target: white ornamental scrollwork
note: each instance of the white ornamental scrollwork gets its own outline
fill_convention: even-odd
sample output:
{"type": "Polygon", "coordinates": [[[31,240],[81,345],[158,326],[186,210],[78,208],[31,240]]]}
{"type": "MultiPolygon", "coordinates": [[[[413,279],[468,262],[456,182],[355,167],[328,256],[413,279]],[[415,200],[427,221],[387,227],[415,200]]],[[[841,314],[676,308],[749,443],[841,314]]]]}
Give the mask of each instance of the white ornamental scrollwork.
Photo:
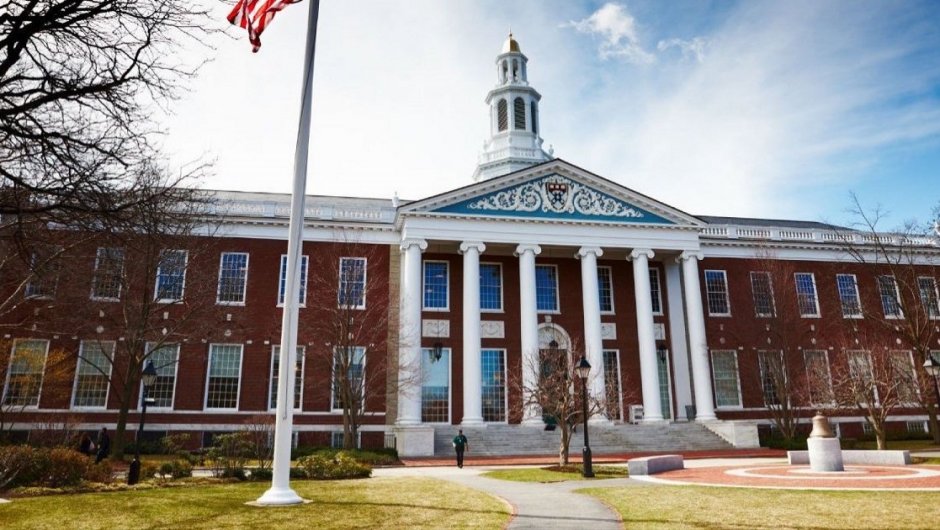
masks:
{"type": "Polygon", "coordinates": [[[467,207],[472,210],[530,212],[547,212],[631,218],[644,218],[643,213],[615,199],[604,195],[597,191],[559,175],[552,175],[513,188],[498,192],[488,197],[469,203],[467,207]]]}

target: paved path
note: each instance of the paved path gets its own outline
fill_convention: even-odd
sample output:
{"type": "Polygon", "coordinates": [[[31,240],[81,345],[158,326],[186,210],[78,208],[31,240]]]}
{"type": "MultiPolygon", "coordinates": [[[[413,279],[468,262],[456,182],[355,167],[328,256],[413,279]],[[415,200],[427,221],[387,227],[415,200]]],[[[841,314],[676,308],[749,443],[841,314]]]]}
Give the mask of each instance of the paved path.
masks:
{"type": "Polygon", "coordinates": [[[509,529],[579,529],[589,528],[593,530],[622,529],[623,525],[617,513],[595,498],[571,491],[587,487],[608,487],[638,485],[638,482],[627,479],[609,479],[586,482],[576,481],[548,484],[515,482],[491,479],[480,476],[491,468],[453,468],[431,467],[427,468],[391,468],[374,470],[374,476],[421,476],[438,478],[492,494],[512,504],[514,516],[509,525],[509,529]]]}

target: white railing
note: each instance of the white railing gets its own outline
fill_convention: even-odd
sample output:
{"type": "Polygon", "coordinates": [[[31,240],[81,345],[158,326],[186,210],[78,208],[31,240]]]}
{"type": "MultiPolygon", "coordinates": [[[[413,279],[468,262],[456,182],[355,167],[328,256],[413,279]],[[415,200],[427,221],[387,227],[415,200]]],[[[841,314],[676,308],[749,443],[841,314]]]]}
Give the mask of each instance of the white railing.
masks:
{"type": "Polygon", "coordinates": [[[729,225],[703,227],[699,229],[699,235],[705,238],[726,239],[754,239],[776,241],[832,243],[836,242],[861,245],[871,245],[880,244],[892,246],[907,246],[940,247],[940,237],[918,236],[906,236],[894,234],[868,234],[856,232],[818,229],[801,229],[769,227],[754,227],[729,225]]]}

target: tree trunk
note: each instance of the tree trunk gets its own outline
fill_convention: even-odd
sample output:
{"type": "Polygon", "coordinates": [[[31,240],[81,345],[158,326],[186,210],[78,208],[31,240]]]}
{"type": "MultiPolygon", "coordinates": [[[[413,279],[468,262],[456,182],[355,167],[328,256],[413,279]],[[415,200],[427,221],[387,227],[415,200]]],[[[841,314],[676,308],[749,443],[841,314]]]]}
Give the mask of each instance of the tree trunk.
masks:
{"type": "Polygon", "coordinates": [[[932,435],[933,445],[940,445],[940,422],[938,422],[937,407],[932,408],[928,406],[927,409],[929,428],[930,432],[932,435]]]}
{"type": "Polygon", "coordinates": [[[124,439],[129,413],[132,393],[132,385],[126,383],[122,391],[121,400],[118,415],[117,423],[112,441],[112,452],[115,460],[122,460],[124,456],[124,439]]]}
{"type": "Polygon", "coordinates": [[[877,450],[886,450],[887,446],[886,445],[886,434],[883,428],[881,429],[876,429],[875,431],[877,446],[877,450]]]}
{"type": "Polygon", "coordinates": [[[559,449],[559,466],[563,467],[569,464],[569,456],[570,434],[566,429],[562,428],[561,433],[561,437],[559,449]]]}

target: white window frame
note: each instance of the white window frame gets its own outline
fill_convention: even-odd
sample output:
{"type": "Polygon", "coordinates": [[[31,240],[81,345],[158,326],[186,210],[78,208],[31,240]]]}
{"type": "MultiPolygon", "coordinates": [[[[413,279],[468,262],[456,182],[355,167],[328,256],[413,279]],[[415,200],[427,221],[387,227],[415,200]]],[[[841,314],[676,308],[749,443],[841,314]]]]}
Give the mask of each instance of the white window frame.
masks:
{"type": "Polygon", "coordinates": [[[705,301],[708,311],[709,316],[714,317],[730,317],[732,313],[730,302],[730,290],[728,282],[726,270],[710,269],[705,269],[703,273],[706,294],[705,301]],[[709,303],[709,299],[713,294],[716,296],[721,293],[713,292],[709,289],[708,276],[708,272],[720,273],[723,279],[724,289],[724,293],[723,294],[727,310],[727,312],[723,313],[712,312],[711,304],[709,303]]]}
{"type": "Polygon", "coordinates": [[[505,292],[504,287],[503,264],[499,262],[480,262],[481,270],[483,265],[496,266],[499,271],[500,303],[498,309],[480,309],[481,313],[504,313],[505,307],[505,297],[504,299],[505,292]]]}
{"type": "Polygon", "coordinates": [[[247,252],[221,252],[220,257],[217,290],[216,304],[228,306],[245,306],[246,302],[247,286],[250,263],[250,254],[247,252]],[[224,301],[220,300],[222,292],[222,275],[225,255],[241,255],[245,256],[245,262],[244,277],[241,295],[241,301],[224,301]]]}
{"type": "Polygon", "coordinates": [[[25,338],[23,339],[14,339],[9,360],[6,374],[6,378],[3,389],[3,394],[0,398],[0,405],[5,407],[10,406],[18,408],[20,410],[37,410],[41,401],[46,366],[48,361],[48,356],[50,345],[50,341],[46,339],[33,339],[25,338]],[[40,375],[40,382],[36,398],[36,405],[6,405],[6,400],[9,387],[10,379],[12,375],[12,366],[16,353],[17,344],[22,342],[45,342],[45,348],[42,369],[40,375]]]}
{"type": "Polygon", "coordinates": [[[185,297],[186,282],[188,269],[188,250],[180,249],[163,249],[160,252],[154,285],[154,298],[157,303],[182,303],[185,297]],[[184,256],[183,265],[182,282],[180,294],[179,298],[158,298],[160,291],[160,276],[161,264],[164,252],[182,252],[184,256]]]}
{"type": "MultiPolygon", "coordinates": [[[[453,409],[453,354],[452,349],[448,347],[444,347],[441,351],[447,352],[448,366],[447,370],[448,374],[448,393],[447,420],[440,422],[422,422],[428,425],[452,425],[453,409]]],[[[420,349],[422,357],[434,348],[428,347],[423,347],[420,349]]],[[[423,393],[423,381],[421,384],[421,390],[419,390],[419,401],[421,398],[421,393],[423,393]]],[[[507,409],[507,417],[509,412],[507,409]]]]}
{"type": "MultiPolygon", "coordinates": [[[[510,411],[509,406],[509,396],[510,390],[508,378],[508,350],[505,348],[481,348],[481,368],[482,366],[482,350],[500,351],[502,355],[503,363],[502,377],[504,394],[503,398],[503,411],[506,419],[502,421],[485,421],[486,424],[508,424],[509,422],[510,411]]],[[[483,386],[481,381],[480,391],[482,400],[482,390],[483,386]]]]}
{"type": "Polygon", "coordinates": [[[797,298],[797,308],[801,318],[821,318],[818,287],[815,281],[815,274],[812,272],[794,272],[794,287],[797,298]],[[813,294],[814,312],[810,314],[804,314],[803,309],[800,304],[800,299],[799,282],[798,277],[802,275],[808,275],[810,279],[813,290],[813,294]]]}
{"type": "Polygon", "coordinates": [[[844,319],[863,319],[863,310],[858,285],[858,280],[856,274],[846,273],[836,274],[836,283],[837,293],[839,296],[842,313],[844,319]],[[839,284],[839,277],[851,277],[853,282],[856,304],[858,308],[858,313],[846,314],[846,309],[842,301],[842,299],[839,284]]]}
{"type": "MultiPolygon", "coordinates": [[[[337,407],[335,392],[336,375],[335,371],[336,363],[336,350],[334,346],[333,351],[333,357],[331,358],[330,397],[330,411],[333,413],[343,413],[343,407],[337,407]]],[[[362,386],[362,394],[359,398],[363,400],[363,412],[365,412],[366,376],[367,360],[368,348],[364,346],[355,346],[350,346],[357,350],[362,349],[362,375],[363,379],[362,386]]]]}
{"type": "MultiPolygon", "coordinates": [[[[279,259],[280,264],[279,269],[277,293],[277,307],[283,307],[287,296],[287,290],[286,286],[287,282],[287,254],[282,254],[279,259]],[[284,286],[283,291],[283,300],[281,297],[282,288],[281,290],[282,281],[284,286]]],[[[302,255],[300,262],[300,283],[297,288],[302,288],[298,308],[306,308],[309,274],[309,259],[308,255],[302,255]]]]}
{"type": "MultiPolygon", "coordinates": [[[[559,287],[559,278],[558,265],[554,264],[536,264],[536,270],[540,267],[552,267],[555,271],[554,277],[555,289],[554,288],[555,296],[555,310],[538,310],[536,301],[537,314],[561,314],[561,293],[559,287]]],[[[535,284],[537,295],[538,287],[537,272],[535,284]]]]}
{"type": "MultiPolygon", "coordinates": [[[[761,396],[764,408],[769,410],[771,406],[782,406],[782,403],[774,404],[767,402],[767,395],[764,388],[765,372],[764,364],[760,361],[763,353],[770,354],[777,354],[780,363],[786,370],[786,359],[782,350],[770,349],[764,350],[757,350],[759,379],[760,384],[761,396]]],[[[788,382],[789,373],[785,371],[784,376],[788,382]]],[[[776,381],[774,383],[774,391],[778,390],[776,381]]],[[[790,403],[790,396],[786,396],[787,402],[790,403]]]]}
{"type": "Polygon", "coordinates": [[[749,276],[751,287],[752,301],[754,305],[755,315],[758,318],[774,318],[776,314],[776,305],[773,287],[773,281],[769,271],[750,271],[749,276]],[[762,313],[758,311],[757,297],[757,293],[755,289],[755,278],[761,276],[767,279],[768,296],[769,296],[771,313],[762,313]]]}
{"type": "MultiPolygon", "coordinates": [[[[810,378],[809,368],[809,364],[807,361],[807,354],[817,354],[821,353],[825,361],[826,371],[826,379],[829,395],[834,397],[833,392],[834,393],[831,371],[831,364],[828,351],[824,349],[805,349],[803,352],[803,358],[804,370],[808,379],[810,378]]],[[[809,392],[810,404],[814,406],[832,406],[836,403],[832,400],[823,402],[821,401],[816,401],[810,390],[809,392]]]]}
{"type": "Polygon", "coordinates": [[[340,298],[343,292],[344,273],[343,262],[346,260],[362,262],[362,304],[345,306],[349,309],[363,310],[367,307],[368,265],[368,261],[366,257],[344,256],[339,258],[338,290],[337,293],[337,308],[343,308],[340,298]]]}
{"type": "MultiPolygon", "coordinates": [[[[659,375],[659,369],[658,365],[660,352],[664,352],[663,361],[665,363],[666,377],[665,385],[666,389],[666,395],[670,418],[670,421],[675,421],[676,417],[676,412],[674,409],[676,404],[674,400],[672,384],[671,359],[670,349],[664,347],[662,348],[657,348],[657,380],[659,375]]],[[[663,385],[659,380],[660,394],[659,399],[662,404],[662,397],[661,393],[663,385]]]]}
{"type": "Polygon", "coordinates": [[[913,351],[909,350],[897,349],[897,350],[888,350],[889,359],[891,355],[901,355],[905,356],[905,360],[909,361],[910,369],[909,375],[911,378],[911,387],[913,394],[911,401],[900,401],[900,395],[899,398],[899,404],[904,407],[919,407],[920,399],[920,388],[917,371],[918,367],[914,360],[913,351]]]}
{"type": "Polygon", "coordinates": [[[97,276],[102,258],[102,251],[121,249],[122,254],[120,274],[123,275],[126,258],[126,250],[122,247],[98,247],[96,250],[95,267],[93,272],[90,296],[90,300],[105,302],[119,302],[121,297],[123,288],[122,282],[119,282],[117,287],[118,291],[116,297],[104,297],[96,296],[95,292],[96,288],[97,276]]]}
{"type": "MultiPolygon", "coordinates": [[[[616,365],[617,373],[616,375],[618,387],[618,396],[620,416],[616,421],[626,421],[625,414],[626,412],[624,408],[622,382],[621,359],[619,354],[621,350],[614,348],[602,348],[602,359],[605,352],[612,352],[616,358],[616,365]]],[[[605,386],[607,381],[605,378],[605,386]]]]}
{"type": "MultiPolygon", "coordinates": [[[[864,354],[867,363],[868,371],[868,376],[871,382],[874,380],[874,374],[873,372],[874,368],[870,351],[862,349],[848,349],[844,352],[847,365],[848,365],[848,373],[849,377],[853,377],[852,368],[852,363],[849,357],[859,354],[864,354]]],[[[875,400],[874,406],[880,406],[880,396],[878,390],[877,385],[873,385],[873,389],[875,400]]]]}
{"type": "Polygon", "coordinates": [[[662,298],[663,288],[662,276],[660,273],[659,269],[655,267],[649,267],[650,284],[652,289],[654,276],[656,279],[656,283],[657,289],[656,293],[657,295],[655,299],[651,296],[651,300],[658,302],[659,311],[654,311],[651,313],[655,316],[664,316],[663,296],[662,298]]]}
{"type": "Polygon", "coordinates": [[[450,312],[450,306],[451,296],[450,287],[451,279],[450,262],[446,260],[432,260],[422,260],[421,279],[422,288],[421,292],[422,306],[422,311],[433,312],[450,312]],[[426,299],[424,295],[426,291],[425,281],[426,279],[425,263],[441,263],[445,264],[446,277],[445,286],[445,296],[446,302],[444,307],[428,307],[425,305],[426,299]]]}
{"type": "Polygon", "coordinates": [[[711,370],[712,384],[714,395],[714,399],[717,410],[739,410],[743,409],[743,400],[741,384],[741,376],[737,350],[731,349],[717,349],[710,352],[709,358],[711,370]],[[715,377],[714,360],[713,361],[714,354],[719,352],[726,353],[730,352],[733,356],[735,367],[735,375],[737,382],[736,386],[737,394],[737,405],[718,405],[717,385],[715,377]]]}
{"type": "MultiPolygon", "coordinates": [[[[267,397],[269,407],[268,411],[275,411],[277,406],[271,407],[271,394],[275,391],[274,386],[274,369],[275,359],[280,355],[276,352],[280,349],[280,345],[274,344],[271,349],[271,358],[269,366],[269,383],[267,397]]],[[[299,406],[293,408],[294,411],[303,411],[303,393],[306,357],[306,347],[298,345],[297,348],[300,351],[296,354],[301,356],[299,400],[299,406]]]]}
{"type": "Polygon", "coordinates": [[[934,299],[938,304],[938,309],[940,309],[940,289],[938,289],[938,284],[935,277],[929,276],[921,276],[917,278],[918,288],[918,294],[925,311],[925,313],[930,320],[940,320],[940,312],[936,315],[930,315],[926,300],[924,300],[922,296],[920,282],[923,280],[928,280],[932,282],[933,288],[934,299]]]}
{"type": "MultiPolygon", "coordinates": [[[[61,258],[57,254],[62,251],[58,246],[51,249],[50,256],[55,256],[47,258],[47,264],[52,264],[54,276],[47,284],[48,278],[40,278],[35,276],[34,270],[36,267],[36,263],[40,257],[40,253],[36,251],[31,252],[31,268],[29,271],[29,277],[24,288],[24,297],[28,299],[37,300],[50,300],[54,299],[57,291],[60,274],[59,264],[54,262],[61,258]],[[48,288],[49,292],[42,292],[43,288],[48,288]],[[37,289],[41,290],[39,294],[34,293],[37,289]]],[[[47,274],[51,271],[46,271],[47,274]]]]}
{"type": "MultiPolygon", "coordinates": [[[[181,360],[181,343],[174,342],[161,344],[157,346],[156,343],[148,342],[145,346],[147,353],[147,358],[145,362],[151,360],[153,350],[174,346],[176,351],[176,359],[173,365],[174,374],[173,385],[172,403],[170,407],[161,407],[154,405],[148,405],[148,409],[152,410],[163,411],[175,410],[176,389],[179,381],[179,368],[181,360]]],[[[143,383],[141,382],[139,392],[142,397],[143,383]]],[[[208,378],[208,369],[207,376],[208,378]]]]}
{"type": "Polygon", "coordinates": [[[244,344],[236,343],[209,343],[206,377],[204,389],[203,411],[239,411],[240,403],[244,358],[244,344]],[[212,407],[208,407],[208,402],[209,382],[211,377],[212,357],[212,350],[214,346],[236,346],[240,348],[238,376],[238,384],[236,392],[235,406],[222,408],[212,407]]]}
{"type": "Polygon", "coordinates": [[[77,359],[70,404],[70,408],[74,410],[106,410],[111,388],[110,379],[113,372],[113,361],[116,350],[116,341],[89,341],[81,340],[79,347],[79,354],[77,359]],[[107,378],[104,402],[104,406],[80,406],[75,404],[77,393],[81,367],[85,357],[85,349],[87,343],[94,343],[102,346],[106,345],[110,345],[110,357],[111,361],[108,365],[107,370],[107,374],[101,373],[107,378]]]}
{"type": "Polygon", "coordinates": [[[876,284],[885,319],[899,320],[905,318],[904,311],[900,294],[899,287],[896,277],[893,275],[888,274],[876,276],[876,284]],[[895,302],[897,306],[898,314],[893,315],[889,315],[885,303],[884,295],[882,291],[882,278],[889,278],[894,288],[895,302]]]}
{"type": "MultiPolygon", "coordinates": [[[[601,310],[599,314],[606,315],[615,315],[615,297],[614,299],[613,272],[612,267],[608,265],[600,265],[596,268],[599,270],[602,269],[606,269],[608,272],[608,277],[610,281],[609,285],[611,309],[609,311],[601,310]]],[[[600,287],[600,275],[598,275],[598,284],[600,287]]],[[[557,273],[556,275],[556,283],[557,281],[557,273]]]]}

